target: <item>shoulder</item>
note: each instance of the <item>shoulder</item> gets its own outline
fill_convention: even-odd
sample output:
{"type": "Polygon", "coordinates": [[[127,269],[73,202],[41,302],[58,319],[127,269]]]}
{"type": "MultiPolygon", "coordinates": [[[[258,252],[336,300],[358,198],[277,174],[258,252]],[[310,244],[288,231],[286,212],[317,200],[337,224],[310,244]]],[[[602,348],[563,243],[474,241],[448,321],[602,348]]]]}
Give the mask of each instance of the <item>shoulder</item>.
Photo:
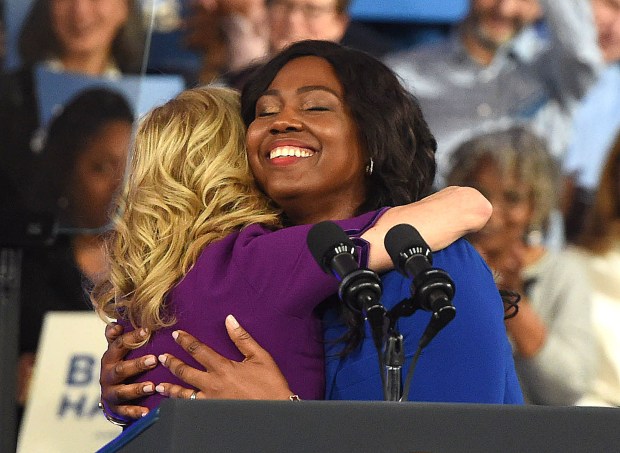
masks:
{"type": "Polygon", "coordinates": [[[34,74],[32,70],[28,68],[23,68],[18,70],[4,73],[0,76],[0,108],[4,110],[9,110],[8,112],[12,117],[17,109],[22,110],[26,109],[30,111],[35,108],[36,101],[35,100],[34,74]]]}
{"type": "Polygon", "coordinates": [[[473,266],[473,268],[469,267],[460,269],[464,272],[469,272],[473,270],[477,271],[482,270],[490,274],[491,272],[488,266],[479,253],[466,239],[460,238],[449,246],[439,251],[434,253],[434,265],[438,266],[459,267],[464,265],[473,266]]]}
{"type": "Polygon", "coordinates": [[[2,94],[9,93],[13,93],[16,89],[21,91],[32,87],[34,83],[34,73],[31,68],[26,67],[15,70],[0,73],[0,91],[2,94]]]}
{"type": "Polygon", "coordinates": [[[577,250],[576,248],[571,247],[555,252],[548,251],[540,261],[532,267],[532,273],[542,275],[549,275],[554,279],[558,278],[569,279],[573,279],[580,274],[584,274],[588,265],[586,254],[577,250]]]}
{"type": "Polygon", "coordinates": [[[431,72],[432,68],[438,65],[444,64],[449,55],[453,55],[454,43],[451,38],[447,38],[437,42],[421,45],[410,49],[389,53],[384,58],[384,63],[397,72],[401,70],[414,70],[424,72],[431,72]],[[427,68],[429,64],[431,68],[427,68]]]}

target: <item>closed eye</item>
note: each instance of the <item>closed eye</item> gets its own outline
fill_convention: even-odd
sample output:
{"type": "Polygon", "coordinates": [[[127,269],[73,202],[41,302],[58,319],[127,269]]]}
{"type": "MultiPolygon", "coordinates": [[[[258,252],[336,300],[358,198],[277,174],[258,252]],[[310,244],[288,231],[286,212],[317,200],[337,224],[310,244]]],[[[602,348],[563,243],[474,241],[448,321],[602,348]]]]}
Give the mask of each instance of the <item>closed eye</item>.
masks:
{"type": "Polygon", "coordinates": [[[306,108],[307,111],[329,111],[329,108],[321,106],[314,106],[306,108]]]}
{"type": "Polygon", "coordinates": [[[277,114],[277,111],[263,111],[257,113],[256,117],[260,118],[265,117],[271,116],[277,114]]]}

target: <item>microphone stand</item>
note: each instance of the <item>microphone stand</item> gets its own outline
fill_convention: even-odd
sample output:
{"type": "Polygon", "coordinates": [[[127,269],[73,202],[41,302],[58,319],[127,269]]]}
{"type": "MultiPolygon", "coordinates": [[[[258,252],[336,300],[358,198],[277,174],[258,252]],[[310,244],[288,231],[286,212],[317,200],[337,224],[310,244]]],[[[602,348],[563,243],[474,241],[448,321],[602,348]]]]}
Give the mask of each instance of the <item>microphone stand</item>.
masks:
{"type": "Polygon", "coordinates": [[[394,330],[390,330],[386,343],[384,358],[385,376],[385,382],[384,397],[385,401],[400,401],[402,397],[402,367],[405,357],[404,353],[403,336],[394,330]]]}
{"type": "Polygon", "coordinates": [[[403,397],[402,374],[402,367],[404,363],[405,357],[403,336],[397,331],[395,325],[397,320],[402,316],[411,316],[417,309],[413,302],[413,299],[409,298],[402,301],[392,308],[388,313],[389,324],[384,355],[384,372],[385,378],[384,397],[385,401],[401,401],[403,397]]]}

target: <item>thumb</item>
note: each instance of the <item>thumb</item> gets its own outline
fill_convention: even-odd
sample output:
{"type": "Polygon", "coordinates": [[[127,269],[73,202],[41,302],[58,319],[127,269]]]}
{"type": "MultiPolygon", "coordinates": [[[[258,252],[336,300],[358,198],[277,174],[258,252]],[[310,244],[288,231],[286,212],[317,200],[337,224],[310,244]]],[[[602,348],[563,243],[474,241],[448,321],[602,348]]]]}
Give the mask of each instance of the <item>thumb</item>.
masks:
{"type": "Polygon", "coordinates": [[[260,355],[266,354],[269,355],[266,350],[262,348],[238,322],[233,315],[227,315],[225,322],[226,327],[229,336],[238,349],[245,357],[245,361],[256,359],[260,355]]]}

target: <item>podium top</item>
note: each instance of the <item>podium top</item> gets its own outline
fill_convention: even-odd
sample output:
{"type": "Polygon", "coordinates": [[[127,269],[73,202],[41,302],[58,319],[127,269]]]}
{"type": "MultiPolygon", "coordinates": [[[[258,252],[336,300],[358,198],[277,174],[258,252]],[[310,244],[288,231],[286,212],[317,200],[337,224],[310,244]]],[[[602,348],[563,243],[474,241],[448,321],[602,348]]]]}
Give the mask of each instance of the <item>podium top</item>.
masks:
{"type": "Polygon", "coordinates": [[[366,452],[371,453],[450,452],[503,453],[530,451],[543,452],[620,451],[620,408],[564,407],[436,403],[412,403],[333,401],[306,401],[299,403],[280,401],[195,401],[171,399],[163,402],[161,406],[105,447],[99,452],[176,452],[233,451],[237,453],[263,451],[272,453],[287,452],[366,452]]]}

